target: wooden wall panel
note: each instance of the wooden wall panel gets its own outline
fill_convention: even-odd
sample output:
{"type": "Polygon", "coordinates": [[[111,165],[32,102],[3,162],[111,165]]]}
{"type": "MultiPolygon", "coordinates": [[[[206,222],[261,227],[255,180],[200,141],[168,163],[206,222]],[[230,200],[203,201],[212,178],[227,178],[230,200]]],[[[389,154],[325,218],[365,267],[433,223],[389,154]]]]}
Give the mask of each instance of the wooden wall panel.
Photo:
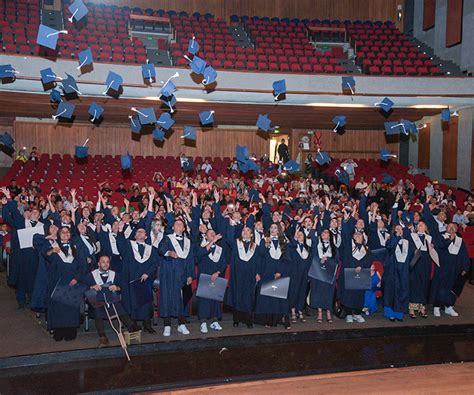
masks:
{"type": "Polygon", "coordinates": [[[431,124],[427,123],[427,127],[419,130],[418,139],[418,168],[423,169],[428,169],[430,166],[430,142],[431,132],[430,130],[431,124]]]}
{"type": "MultiPolygon", "coordinates": [[[[339,159],[345,158],[364,159],[378,159],[380,149],[385,148],[389,149],[392,153],[398,156],[399,150],[399,140],[397,136],[391,140],[387,140],[384,132],[379,130],[368,131],[366,130],[347,130],[342,136],[335,133],[331,130],[320,130],[321,134],[321,149],[328,152],[331,157],[339,159]]],[[[298,146],[300,139],[303,135],[307,134],[307,130],[301,130],[295,129],[292,135],[292,152],[295,156],[299,150],[298,146]]],[[[312,140],[311,145],[311,153],[315,152],[316,148],[312,140]]],[[[308,152],[302,151],[304,158],[308,152]]]]}
{"type": "Polygon", "coordinates": [[[428,30],[434,27],[435,26],[436,4],[436,0],[424,0],[423,17],[423,30],[428,30]]]}
{"type": "Polygon", "coordinates": [[[463,7],[463,0],[448,0],[447,9],[446,32],[446,47],[450,47],[459,44],[462,40],[462,23],[463,17],[462,13],[463,7]]]}
{"type": "Polygon", "coordinates": [[[457,157],[458,137],[458,133],[459,117],[451,117],[448,125],[443,125],[443,142],[442,165],[442,179],[457,179],[457,157]]]}
{"type": "Polygon", "coordinates": [[[177,128],[167,133],[167,139],[161,144],[155,143],[150,133],[142,135],[139,140],[133,140],[130,128],[114,127],[94,127],[86,124],[69,126],[40,123],[35,123],[16,121],[14,128],[14,136],[17,146],[25,146],[29,148],[36,145],[41,153],[74,154],[74,145],[81,145],[89,137],[89,154],[94,155],[120,155],[129,152],[133,155],[169,156],[177,156],[182,152],[189,156],[235,157],[235,148],[237,144],[248,146],[251,153],[261,156],[269,151],[269,141],[259,135],[255,131],[243,130],[230,130],[214,129],[203,131],[198,129],[197,140],[194,147],[183,144],[182,129],[177,128]]]}

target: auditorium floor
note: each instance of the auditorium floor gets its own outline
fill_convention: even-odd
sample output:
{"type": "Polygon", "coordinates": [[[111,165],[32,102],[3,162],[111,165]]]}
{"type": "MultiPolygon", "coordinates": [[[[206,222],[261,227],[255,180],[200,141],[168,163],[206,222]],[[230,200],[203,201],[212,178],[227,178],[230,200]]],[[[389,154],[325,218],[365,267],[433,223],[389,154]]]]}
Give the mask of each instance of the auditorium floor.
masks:
{"type": "MultiPolygon", "coordinates": [[[[206,335],[202,335],[199,331],[199,323],[196,317],[191,317],[191,322],[188,327],[192,333],[186,337],[177,333],[175,323],[172,329],[172,337],[165,339],[162,335],[162,323],[155,327],[157,334],[153,335],[142,333],[142,343],[169,342],[187,339],[215,338],[222,336],[230,336],[261,335],[267,333],[297,332],[304,331],[319,331],[375,328],[380,327],[386,328],[467,324],[474,324],[474,286],[467,283],[456,308],[461,316],[455,318],[443,315],[439,318],[435,318],[431,315],[426,319],[419,318],[412,320],[407,317],[403,323],[397,322],[393,323],[383,318],[381,312],[367,318],[366,324],[347,324],[342,320],[336,318],[333,324],[324,323],[320,324],[316,323],[315,317],[307,317],[307,322],[294,324],[289,332],[282,327],[268,329],[256,326],[252,329],[242,328],[233,328],[230,315],[225,313],[222,324],[224,330],[220,332],[210,332],[206,335]]],[[[75,341],[67,342],[55,342],[50,336],[36,317],[34,312],[27,310],[18,310],[13,290],[8,288],[5,284],[5,273],[0,273],[0,298],[2,307],[0,314],[0,358],[23,355],[96,348],[98,338],[93,326],[88,333],[81,328],[75,341]]],[[[118,346],[119,342],[113,333],[109,331],[110,346],[118,346]]]]}

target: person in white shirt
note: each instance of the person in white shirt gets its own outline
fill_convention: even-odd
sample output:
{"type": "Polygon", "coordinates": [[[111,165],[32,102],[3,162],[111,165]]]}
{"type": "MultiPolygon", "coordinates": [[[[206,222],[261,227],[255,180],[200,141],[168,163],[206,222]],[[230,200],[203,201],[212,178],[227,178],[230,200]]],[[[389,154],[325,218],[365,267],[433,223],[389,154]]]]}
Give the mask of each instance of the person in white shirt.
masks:
{"type": "Polygon", "coordinates": [[[368,185],[363,176],[361,176],[359,181],[356,183],[355,188],[358,191],[364,190],[366,189],[368,185]]]}
{"type": "Polygon", "coordinates": [[[207,175],[212,170],[212,166],[208,160],[206,160],[201,166],[201,170],[205,172],[207,175]]]}

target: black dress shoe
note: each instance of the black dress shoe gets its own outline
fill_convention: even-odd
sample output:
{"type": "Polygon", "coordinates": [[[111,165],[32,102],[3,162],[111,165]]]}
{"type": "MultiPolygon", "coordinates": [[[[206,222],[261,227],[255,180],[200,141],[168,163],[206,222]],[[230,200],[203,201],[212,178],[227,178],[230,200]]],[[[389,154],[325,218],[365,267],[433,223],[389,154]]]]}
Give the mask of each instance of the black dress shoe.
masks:
{"type": "Polygon", "coordinates": [[[145,325],[144,330],[146,332],[152,334],[156,334],[156,331],[151,327],[146,327],[145,325]]]}
{"type": "Polygon", "coordinates": [[[247,324],[248,329],[249,328],[253,328],[253,324],[252,323],[248,323],[250,324],[247,324]]]}
{"type": "Polygon", "coordinates": [[[394,317],[390,317],[389,319],[391,322],[395,322],[395,318],[394,317]]]}
{"type": "Polygon", "coordinates": [[[239,326],[239,323],[237,322],[233,322],[233,327],[235,327],[235,328],[239,326]]]}

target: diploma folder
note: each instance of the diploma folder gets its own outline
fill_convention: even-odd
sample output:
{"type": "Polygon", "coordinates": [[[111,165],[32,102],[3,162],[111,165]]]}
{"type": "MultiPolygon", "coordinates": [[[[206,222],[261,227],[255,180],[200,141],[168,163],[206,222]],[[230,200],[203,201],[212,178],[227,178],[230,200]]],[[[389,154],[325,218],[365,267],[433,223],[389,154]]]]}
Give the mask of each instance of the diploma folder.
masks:
{"type": "Polygon", "coordinates": [[[94,289],[90,289],[85,292],[86,297],[91,306],[98,308],[103,306],[107,304],[112,304],[120,301],[121,299],[120,295],[115,292],[110,291],[108,288],[111,284],[107,283],[101,286],[103,288],[99,291],[94,289]]]}
{"type": "Polygon", "coordinates": [[[88,287],[86,285],[79,283],[73,286],[69,286],[69,284],[60,284],[61,280],[59,280],[51,294],[51,299],[59,303],[72,307],[79,307],[83,298],[84,294],[88,287]]]}
{"type": "Polygon", "coordinates": [[[290,281],[290,277],[284,277],[276,280],[270,281],[265,283],[261,285],[260,295],[278,298],[281,299],[287,299],[290,281]]]}
{"type": "Polygon", "coordinates": [[[198,287],[196,292],[196,296],[201,298],[213,300],[217,301],[222,302],[224,298],[227,286],[227,279],[220,277],[218,277],[215,282],[210,281],[212,276],[207,274],[201,273],[199,277],[198,287]]]}
{"type": "Polygon", "coordinates": [[[152,287],[151,280],[147,279],[148,280],[142,282],[140,278],[130,281],[129,285],[130,287],[130,291],[132,302],[132,309],[138,309],[149,303],[153,301],[153,292],[152,287]]]}
{"type": "Polygon", "coordinates": [[[319,259],[314,257],[308,273],[308,276],[314,279],[330,284],[334,284],[336,273],[337,267],[338,265],[336,261],[332,259],[328,259],[323,265],[319,259]]]}
{"type": "Polygon", "coordinates": [[[360,273],[356,273],[356,269],[348,268],[344,268],[345,284],[345,288],[349,290],[371,290],[371,278],[370,269],[362,269],[360,273]]]}

